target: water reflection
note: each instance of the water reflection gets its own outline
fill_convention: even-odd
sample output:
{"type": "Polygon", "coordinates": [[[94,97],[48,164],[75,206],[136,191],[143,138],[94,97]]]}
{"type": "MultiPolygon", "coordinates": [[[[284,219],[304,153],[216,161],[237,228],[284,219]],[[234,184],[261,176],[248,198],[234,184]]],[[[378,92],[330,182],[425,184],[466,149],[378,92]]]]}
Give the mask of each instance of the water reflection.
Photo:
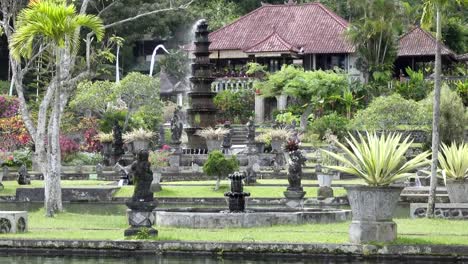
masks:
{"type": "Polygon", "coordinates": [[[195,256],[183,255],[181,256],[154,256],[132,257],[109,258],[89,257],[50,257],[28,256],[16,256],[0,257],[0,264],[21,264],[25,263],[36,264],[183,264],[189,263],[194,264],[213,264],[217,263],[228,264],[281,264],[285,263],[300,264],[317,264],[321,263],[336,264],[356,264],[360,263],[365,264],[381,263],[386,264],[409,263],[415,264],[426,263],[457,263],[452,260],[442,261],[416,260],[412,259],[406,260],[361,260],[342,258],[328,258],[318,257],[298,258],[268,257],[230,257],[220,258],[201,256],[195,256]]]}

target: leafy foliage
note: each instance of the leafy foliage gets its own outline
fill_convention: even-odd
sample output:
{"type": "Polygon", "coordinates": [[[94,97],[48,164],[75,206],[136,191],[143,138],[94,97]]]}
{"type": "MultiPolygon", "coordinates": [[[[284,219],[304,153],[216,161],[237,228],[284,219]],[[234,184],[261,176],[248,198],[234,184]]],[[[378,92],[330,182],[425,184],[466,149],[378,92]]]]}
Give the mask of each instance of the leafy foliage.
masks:
{"type": "MultiPolygon", "coordinates": [[[[451,90],[448,86],[444,85],[441,90],[440,107],[440,125],[439,127],[440,141],[448,144],[455,141],[459,143],[463,141],[464,137],[464,132],[465,126],[468,122],[466,115],[466,110],[460,97],[456,92],[451,90]]],[[[424,102],[427,111],[432,111],[433,102],[432,98],[434,97],[433,91],[424,102]]]]}
{"type": "Polygon", "coordinates": [[[214,103],[220,111],[217,116],[222,122],[227,120],[233,123],[243,123],[247,122],[250,117],[253,116],[254,104],[254,98],[255,98],[253,90],[247,89],[242,89],[237,91],[231,90],[225,90],[218,93],[214,98],[214,103]]]}
{"type": "Polygon", "coordinates": [[[347,126],[349,122],[346,118],[341,116],[336,113],[331,113],[333,114],[326,115],[315,120],[310,124],[310,128],[314,133],[318,134],[320,139],[323,139],[326,134],[328,130],[341,139],[345,135],[347,130],[347,126]]]}
{"type": "Polygon", "coordinates": [[[399,126],[413,126],[425,128],[431,124],[431,110],[423,105],[411,100],[406,100],[398,94],[394,94],[390,96],[383,96],[375,98],[366,109],[360,110],[356,113],[350,124],[350,128],[361,130],[395,130],[399,126]]]}
{"type": "Polygon", "coordinates": [[[203,172],[209,176],[225,177],[239,169],[239,163],[236,156],[231,156],[231,158],[226,158],[224,154],[220,150],[215,150],[210,153],[207,160],[203,166],[203,172]]]}
{"type": "Polygon", "coordinates": [[[422,166],[429,164],[428,156],[431,154],[427,151],[422,153],[405,163],[405,154],[411,145],[412,141],[408,137],[402,141],[401,134],[394,134],[384,135],[379,137],[376,133],[369,134],[365,137],[358,133],[359,139],[354,138],[351,134],[346,140],[349,148],[341,143],[337,142],[338,147],[344,152],[344,155],[337,154],[326,150],[322,150],[327,154],[344,164],[344,166],[326,166],[329,168],[360,177],[370,186],[387,186],[400,179],[408,177],[412,171],[422,166]]]}
{"type": "Polygon", "coordinates": [[[468,179],[468,144],[464,142],[458,145],[453,142],[449,147],[442,142],[441,151],[438,156],[440,168],[443,170],[443,175],[450,179],[455,180],[463,180],[468,179]]]}
{"type": "Polygon", "coordinates": [[[396,90],[400,95],[406,99],[411,99],[417,101],[419,101],[425,98],[431,89],[431,83],[425,80],[424,79],[424,75],[421,70],[417,71],[413,71],[410,67],[406,67],[406,72],[409,77],[409,81],[403,81],[397,82],[396,86],[396,90]]]}

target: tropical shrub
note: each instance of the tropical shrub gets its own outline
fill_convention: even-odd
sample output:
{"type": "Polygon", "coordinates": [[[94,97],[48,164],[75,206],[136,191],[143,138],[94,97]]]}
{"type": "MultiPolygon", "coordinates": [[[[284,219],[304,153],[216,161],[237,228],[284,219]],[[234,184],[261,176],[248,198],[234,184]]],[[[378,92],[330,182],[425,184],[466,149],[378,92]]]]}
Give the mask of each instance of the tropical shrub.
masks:
{"type": "Polygon", "coordinates": [[[346,134],[348,122],[350,121],[346,118],[341,116],[336,113],[331,113],[333,114],[326,115],[315,120],[310,124],[310,128],[312,132],[318,134],[320,139],[323,139],[327,131],[329,130],[340,139],[346,134]]]}
{"type": "Polygon", "coordinates": [[[163,145],[160,150],[150,151],[149,154],[149,160],[152,166],[157,168],[161,167],[165,167],[169,165],[169,156],[171,155],[170,148],[168,145],[163,145]]]}
{"type": "Polygon", "coordinates": [[[0,118],[0,150],[13,151],[22,147],[26,146],[31,142],[31,138],[20,115],[11,117],[7,118],[0,118]]]}
{"type": "Polygon", "coordinates": [[[275,120],[277,122],[284,125],[289,125],[293,123],[294,120],[297,124],[300,122],[300,116],[294,115],[293,113],[289,112],[285,112],[276,115],[275,120]]]}
{"type": "Polygon", "coordinates": [[[427,151],[420,154],[406,162],[405,154],[413,142],[408,137],[401,141],[401,134],[393,133],[386,135],[378,136],[375,132],[370,134],[366,131],[366,138],[358,132],[358,140],[350,134],[346,140],[348,147],[337,141],[336,144],[344,153],[343,155],[334,153],[326,150],[321,150],[345,165],[343,166],[326,166],[329,168],[360,177],[370,186],[388,186],[396,181],[407,177],[415,170],[430,163],[428,159],[431,153],[427,151]]]}
{"type": "Polygon", "coordinates": [[[70,166],[91,165],[93,166],[98,164],[98,163],[102,162],[103,158],[101,154],[99,153],[81,152],[77,152],[66,156],[66,159],[64,159],[64,164],[70,166]]]}
{"type": "Polygon", "coordinates": [[[226,158],[224,154],[218,150],[210,152],[207,160],[203,166],[203,170],[205,174],[209,176],[213,176],[217,177],[217,181],[215,189],[218,191],[221,177],[225,177],[239,169],[239,162],[234,154],[231,158],[226,158]]]}
{"type": "Polygon", "coordinates": [[[285,141],[290,139],[292,135],[291,131],[285,128],[278,128],[274,129],[268,129],[260,135],[268,139],[273,140],[281,140],[285,141]]]}
{"type": "Polygon", "coordinates": [[[30,150],[23,149],[21,150],[17,150],[11,153],[12,152],[5,152],[0,150],[0,167],[4,166],[11,167],[19,167],[24,164],[26,166],[31,168],[32,162],[31,158],[32,154],[30,150]]]}
{"type": "Polygon", "coordinates": [[[468,179],[468,144],[464,142],[458,145],[454,143],[448,146],[442,142],[441,150],[438,156],[439,162],[439,166],[443,173],[444,177],[453,180],[464,181],[462,180],[468,179]]]}
{"type": "Polygon", "coordinates": [[[413,71],[410,67],[406,67],[406,72],[409,77],[409,81],[400,81],[396,83],[396,92],[400,94],[403,98],[418,101],[424,99],[431,90],[431,83],[425,80],[424,79],[424,75],[421,70],[417,71],[413,71]]]}
{"type": "MultiPolygon", "coordinates": [[[[448,144],[454,141],[460,143],[464,140],[464,133],[465,125],[468,124],[468,121],[466,117],[466,110],[460,97],[457,92],[453,91],[447,86],[443,85],[441,89],[440,108],[440,125],[439,127],[440,141],[448,144]]],[[[432,91],[427,98],[424,103],[426,110],[432,112],[433,102],[433,97],[434,95],[432,91]]]]}
{"type": "Polygon", "coordinates": [[[0,118],[7,118],[15,116],[19,113],[19,102],[17,98],[8,96],[4,96],[0,95],[0,118]]]}
{"type": "Polygon", "coordinates": [[[101,132],[97,134],[95,138],[97,140],[101,143],[112,143],[113,141],[113,134],[111,133],[105,133],[101,132]]]}
{"type": "Polygon", "coordinates": [[[80,150],[80,146],[79,143],[68,137],[63,135],[60,135],[59,141],[60,143],[61,154],[63,158],[64,161],[68,159],[69,156],[79,151],[80,150]]]}
{"type": "Polygon", "coordinates": [[[359,110],[350,123],[350,128],[360,130],[396,130],[398,126],[410,126],[420,128],[427,128],[430,126],[432,118],[432,111],[423,105],[412,100],[407,100],[397,93],[389,96],[383,96],[375,98],[366,109],[359,110]]]}
{"type": "Polygon", "coordinates": [[[220,111],[217,115],[220,121],[229,121],[232,123],[236,123],[235,121],[242,123],[247,122],[250,117],[254,115],[254,103],[255,98],[254,91],[250,89],[243,89],[237,91],[229,90],[225,90],[218,93],[214,98],[214,103],[220,111]]]}
{"type": "Polygon", "coordinates": [[[462,81],[458,81],[456,84],[456,90],[461,98],[462,98],[463,102],[466,107],[468,107],[468,81],[466,80],[462,81]]]}

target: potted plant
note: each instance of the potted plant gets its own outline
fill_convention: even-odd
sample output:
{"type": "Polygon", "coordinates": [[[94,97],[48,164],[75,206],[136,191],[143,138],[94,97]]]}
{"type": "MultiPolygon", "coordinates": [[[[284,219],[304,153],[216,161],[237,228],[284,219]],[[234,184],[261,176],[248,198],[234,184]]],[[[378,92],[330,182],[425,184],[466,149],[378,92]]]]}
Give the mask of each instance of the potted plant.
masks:
{"type": "Polygon", "coordinates": [[[292,133],[288,130],[284,128],[278,128],[276,129],[270,129],[265,132],[266,136],[267,136],[272,139],[271,140],[271,144],[272,150],[274,152],[280,152],[284,143],[292,136],[292,133]]]}
{"type": "Polygon", "coordinates": [[[214,129],[210,127],[197,131],[197,135],[206,139],[207,146],[208,150],[208,152],[210,152],[214,150],[221,150],[222,144],[223,139],[225,135],[229,133],[229,130],[221,127],[214,129]]]}
{"type": "Polygon", "coordinates": [[[208,154],[207,160],[203,166],[203,172],[209,176],[213,176],[217,177],[216,185],[214,191],[220,190],[219,189],[221,177],[225,178],[225,177],[239,169],[239,162],[234,154],[231,158],[227,158],[220,150],[216,150],[208,154]]]}
{"type": "Polygon", "coordinates": [[[137,153],[141,150],[146,150],[149,148],[149,144],[152,138],[154,137],[155,133],[151,131],[145,130],[141,128],[134,130],[130,132],[128,132],[123,135],[124,141],[126,143],[130,145],[133,152],[137,153]]]}
{"type": "Polygon", "coordinates": [[[442,143],[441,150],[438,156],[439,160],[439,165],[446,185],[449,198],[451,203],[468,203],[468,143],[462,143],[459,145],[453,143],[449,146],[442,143]]]}
{"type": "Polygon", "coordinates": [[[388,135],[378,136],[375,132],[370,135],[367,131],[365,137],[358,132],[358,140],[350,134],[346,140],[348,147],[336,141],[337,145],[345,154],[338,154],[324,150],[328,154],[345,166],[328,166],[329,168],[360,177],[364,180],[367,185],[345,186],[353,216],[350,228],[350,241],[354,243],[381,242],[389,242],[397,238],[397,224],[391,220],[403,187],[392,185],[397,181],[407,178],[410,174],[418,168],[430,163],[427,157],[431,154],[427,151],[406,162],[405,154],[412,142],[408,137],[402,141],[401,134],[392,133],[388,135]]]}
{"type": "Polygon", "coordinates": [[[262,134],[260,135],[255,137],[255,143],[257,150],[258,153],[264,153],[265,149],[265,145],[267,145],[271,144],[271,140],[268,136],[267,134],[262,134]]]}
{"type": "Polygon", "coordinates": [[[96,137],[96,138],[101,144],[103,146],[102,151],[102,155],[107,158],[108,157],[110,157],[112,153],[112,149],[113,135],[112,133],[106,133],[100,132],[96,137]]]}

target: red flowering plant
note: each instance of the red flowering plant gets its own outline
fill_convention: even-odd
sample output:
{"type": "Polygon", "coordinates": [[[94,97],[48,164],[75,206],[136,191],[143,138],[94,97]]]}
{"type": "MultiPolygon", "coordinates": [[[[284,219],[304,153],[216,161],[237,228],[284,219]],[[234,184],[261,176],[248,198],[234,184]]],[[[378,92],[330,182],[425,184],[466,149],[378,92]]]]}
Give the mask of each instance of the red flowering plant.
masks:
{"type": "Polygon", "coordinates": [[[157,168],[162,167],[167,167],[169,164],[169,157],[171,154],[171,148],[167,145],[163,145],[160,150],[150,151],[149,156],[149,160],[152,166],[157,168]]]}
{"type": "Polygon", "coordinates": [[[0,167],[5,167],[3,166],[10,167],[14,167],[16,164],[14,157],[11,153],[4,151],[0,150],[0,167]]]}
{"type": "Polygon", "coordinates": [[[17,98],[8,96],[0,95],[0,118],[9,118],[18,115],[19,107],[19,102],[17,98]]]}
{"type": "Polygon", "coordinates": [[[0,142],[2,142],[0,148],[6,151],[13,151],[20,148],[27,146],[31,142],[31,138],[25,126],[21,117],[19,116],[11,116],[13,117],[0,118],[0,142]]]}
{"type": "Polygon", "coordinates": [[[102,148],[101,142],[99,140],[97,136],[98,134],[97,130],[93,128],[88,128],[84,133],[84,144],[82,144],[81,149],[87,152],[95,153],[100,151],[102,148]]]}
{"type": "Polygon", "coordinates": [[[80,146],[79,143],[78,143],[72,139],[66,136],[60,135],[60,147],[62,156],[64,161],[67,161],[67,158],[80,150],[80,146]]]}

